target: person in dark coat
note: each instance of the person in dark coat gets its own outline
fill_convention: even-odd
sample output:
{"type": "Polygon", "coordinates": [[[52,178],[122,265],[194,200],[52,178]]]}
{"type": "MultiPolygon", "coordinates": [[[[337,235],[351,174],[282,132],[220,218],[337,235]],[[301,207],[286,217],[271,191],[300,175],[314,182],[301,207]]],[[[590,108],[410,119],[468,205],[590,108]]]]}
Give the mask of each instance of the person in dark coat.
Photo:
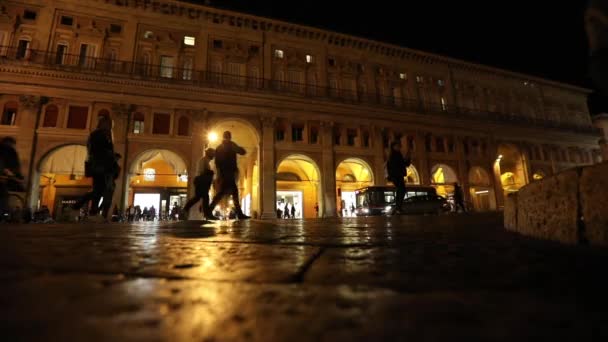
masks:
{"type": "Polygon", "coordinates": [[[462,212],[466,212],[466,208],[464,202],[464,193],[462,188],[458,183],[454,183],[454,203],[456,212],[458,212],[458,209],[462,210],[462,212]]]}
{"type": "MultiPolygon", "coordinates": [[[[211,212],[219,202],[226,196],[232,196],[237,219],[250,219],[250,217],[244,214],[240,205],[237,181],[238,170],[237,163],[237,155],[246,155],[246,150],[231,141],[231,131],[225,131],[223,135],[223,142],[216,149],[215,162],[219,180],[219,191],[214,197],[212,202],[209,207],[211,212]]],[[[217,220],[216,216],[210,215],[207,218],[211,220],[217,220]]]]}
{"type": "Polygon", "coordinates": [[[404,157],[401,151],[401,144],[398,140],[391,144],[391,149],[388,161],[387,162],[387,169],[388,179],[396,186],[396,198],[395,200],[396,204],[395,213],[398,214],[402,212],[402,207],[406,191],[405,180],[407,173],[407,167],[409,167],[411,162],[409,153],[404,157]]]}
{"type": "Polygon", "coordinates": [[[89,213],[90,218],[95,218],[99,212],[99,201],[103,196],[104,200],[102,207],[102,219],[107,220],[108,213],[111,207],[114,188],[114,181],[117,170],[117,154],[115,154],[112,138],[112,120],[106,117],[100,117],[97,128],[90,134],[87,145],[88,155],[88,159],[85,165],[85,176],[93,178],[93,189],[76,202],[73,208],[77,210],[92,201],[89,213]]]}
{"type": "Polygon", "coordinates": [[[187,216],[192,206],[193,206],[200,200],[202,203],[202,210],[205,216],[209,215],[213,216],[209,207],[209,191],[213,181],[214,173],[211,169],[210,162],[215,158],[215,150],[209,147],[205,152],[205,154],[199,161],[197,168],[197,175],[194,180],[195,192],[195,196],[187,202],[184,208],[184,211],[187,216]]]}
{"type": "Polygon", "coordinates": [[[24,177],[21,173],[21,168],[19,158],[16,149],[16,140],[11,137],[4,137],[0,143],[0,220],[2,220],[6,214],[10,213],[9,202],[9,191],[12,185],[15,185],[20,188],[22,187],[21,181],[22,181],[24,177]]]}

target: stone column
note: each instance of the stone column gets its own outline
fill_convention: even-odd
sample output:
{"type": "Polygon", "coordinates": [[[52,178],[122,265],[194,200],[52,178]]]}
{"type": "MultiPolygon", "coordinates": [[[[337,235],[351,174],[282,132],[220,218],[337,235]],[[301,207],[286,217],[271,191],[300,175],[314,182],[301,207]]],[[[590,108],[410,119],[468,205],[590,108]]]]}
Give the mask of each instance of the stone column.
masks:
{"type": "MultiPolygon", "coordinates": [[[[191,128],[192,137],[191,156],[192,161],[188,169],[188,186],[187,188],[188,198],[191,198],[194,194],[194,188],[193,183],[196,176],[198,162],[203,155],[205,150],[208,146],[207,136],[208,122],[208,114],[207,110],[191,110],[187,112],[191,118],[192,125],[191,128]]],[[[189,218],[191,219],[201,219],[202,217],[197,205],[190,209],[189,218]]]]}
{"type": "Polygon", "coordinates": [[[608,161],[608,113],[602,113],[594,116],[593,119],[593,124],[600,130],[601,136],[599,141],[599,145],[601,150],[602,161],[608,161]]]}
{"type": "Polygon", "coordinates": [[[469,167],[467,164],[467,159],[464,153],[464,146],[465,140],[459,137],[454,137],[455,151],[457,157],[459,178],[459,182],[463,190],[465,199],[468,201],[472,200],[469,189],[469,167]]]}
{"type": "Polygon", "coordinates": [[[26,200],[27,206],[31,208],[36,205],[39,180],[34,179],[37,175],[36,169],[38,160],[34,160],[38,143],[36,133],[37,127],[39,126],[42,106],[48,102],[48,98],[37,96],[24,95],[20,97],[20,109],[17,115],[17,124],[19,128],[16,147],[17,152],[20,158],[21,168],[26,186],[26,200]]]}
{"type": "Polygon", "coordinates": [[[374,152],[374,166],[375,183],[374,184],[379,186],[387,184],[387,180],[385,177],[384,165],[385,161],[385,153],[382,140],[382,134],[380,129],[375,126],[370,126],[370,145],[374,152]]]}
{"type": "Polygon", "coordinates": [[[131,115],[135,109],[135,105],[118,104],[112,105],[112,118],[114,122],[113,130],[114,138],[114,146],[115,152],[121,154],[123,158],[118,162],[121,167],[121,172],[117,180],[112,203],[118,206],[120,210],[124,210],[127,206],[128,198],[126,192],[128,188],[129,176],[129,166],[127,162],[128,156],[128,136],[130,132],[131,115]]]}
{"type": "Polygon", "coordinates": [[[334,217],[337,215],[336,206],[336,190],[335,169],[333,145],[333,122],[321,122],[321,133],[322,153],[322,157],[320,169],[321,173],[321,184],[320,188],[322,199],[322,217],[334,217]]]}
{"type": "Polygon", "coordinates": [[[497,156],[489,159],[494,159],[492,162],[492,171],[494,182],[493,181],[494,186],[496,202],[497,209],[500,209],[504,207],[504,194],[501,181],[500,174],[500,169],[496,158],[498,155],[498,147],[499,143],[493,139],[488,140],[488,150],[491,156],[497,156]]]}
{"type": "Polygon", "coordinates": [[[415,159],[419,162],[416,166],[420,180],[421,185],[427,184],[427,185],[431,183],[430,167],[428,157],[428,153],[426,149],[425,139],[428,133],[424,132],[417,132],[415,136],[416,153],[415,154],[416,158],[415,159]]]}
{"type": "Polygon", "coordinates": [[[271,219],[276,218],[276,180],[275,176],[276,172],[276,166],[274,144],[274,127],[276,118],[272,117],[261,117],[262,128],[262,132],[260,160],[261,169],[259,193],[261,200],[261,219],[271,219]]]}

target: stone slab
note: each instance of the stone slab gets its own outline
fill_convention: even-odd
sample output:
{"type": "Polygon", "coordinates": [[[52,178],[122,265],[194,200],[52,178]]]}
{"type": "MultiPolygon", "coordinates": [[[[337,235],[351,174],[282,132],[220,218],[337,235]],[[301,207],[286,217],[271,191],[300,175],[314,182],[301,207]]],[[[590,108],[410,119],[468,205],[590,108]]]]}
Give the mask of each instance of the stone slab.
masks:
{"type": "Polygon", "coordinates": [[[575,244],[579,242],[578,221],[578,169],[572,169],[544,179],[540,181],[531,183],[519,190],[517,201],[517,231],[525,235],[562,242],[569,244],[575,244]]]}
{"type": "Polygon", "coordinates": [[[590,244],[597,245],[608,246],[608,161],[601,164],[584,168],[580,178],[580,200],[582,213],[584,220],[584,225],[585,237],[590,244]]]}

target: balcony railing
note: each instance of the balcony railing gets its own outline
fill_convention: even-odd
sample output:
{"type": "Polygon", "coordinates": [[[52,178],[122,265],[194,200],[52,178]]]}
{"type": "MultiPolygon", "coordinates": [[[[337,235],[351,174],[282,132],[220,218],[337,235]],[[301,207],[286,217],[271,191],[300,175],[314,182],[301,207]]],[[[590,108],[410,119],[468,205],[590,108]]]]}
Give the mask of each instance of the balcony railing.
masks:
{"type": "Polygon", "coordinates": [[[354,90],[348,90],[275,80],[183,68],[166,65],[156,65],[84,56],[37,50],[0,46],[0,63],[9,63],[82,73],[92,73],[123,78],[187,85],[199,87],[230,89],[253,92],[267,92],[292,96],[321,99],[350,104],[370,105],[424,114],[451,116],[457,118],[513,124],[517,125],[559,129],[585,133],[599,134],[599,130],[594,127],[580,126],[521,116],[509,113],[493,112],[431,102],[427,102],[354,90]]]}

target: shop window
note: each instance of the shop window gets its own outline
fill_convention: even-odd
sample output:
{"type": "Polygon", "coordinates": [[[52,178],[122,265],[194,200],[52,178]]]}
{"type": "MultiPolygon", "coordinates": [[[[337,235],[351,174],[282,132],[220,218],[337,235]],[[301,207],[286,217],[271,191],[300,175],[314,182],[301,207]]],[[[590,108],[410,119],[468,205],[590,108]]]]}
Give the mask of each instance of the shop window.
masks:
{"type": "Polygon", "coordinates": [[[10,126],[14,126],[16,123],[17,114],[18,110],[18,103],[14,101],[12,101],[5,104],[3,110],[2,119],[0,123],[2,125],[10,126]]]}
{"type": "Polygon", "coordinates": [[[58,113],[58,109],[56,105],[50,105],[46,106],[43,123],[42,127],[56,127],[57,125],[58,113]]]}
{"type": "Polygon", "coordinates": [[[89,108],[85,106],[69,106],[67,128],[78,129],[86,129],[87,127],[88,116],[89,108]]]}
{"type": "Polygon", "coordinates": [[[189,120],[187,117],[181,116],[178,122],[178,135],[181,136],[188,136],[189,134],[189,120]]]}
{"type": "Polygon", "coordinates": [[[144,132],[144,115],[138,112],[134,114],[133,125],[133,133],[136,134],[143,134],[144,132]]]}
{"type": "Polygon", "coordinates": [[[170,130],[170,122],[171,118],[170,114],[160,113],[156,113],[154,114],[153,123],[153,134],[165,134],[165,135],[169,134],[170,130]]]}

